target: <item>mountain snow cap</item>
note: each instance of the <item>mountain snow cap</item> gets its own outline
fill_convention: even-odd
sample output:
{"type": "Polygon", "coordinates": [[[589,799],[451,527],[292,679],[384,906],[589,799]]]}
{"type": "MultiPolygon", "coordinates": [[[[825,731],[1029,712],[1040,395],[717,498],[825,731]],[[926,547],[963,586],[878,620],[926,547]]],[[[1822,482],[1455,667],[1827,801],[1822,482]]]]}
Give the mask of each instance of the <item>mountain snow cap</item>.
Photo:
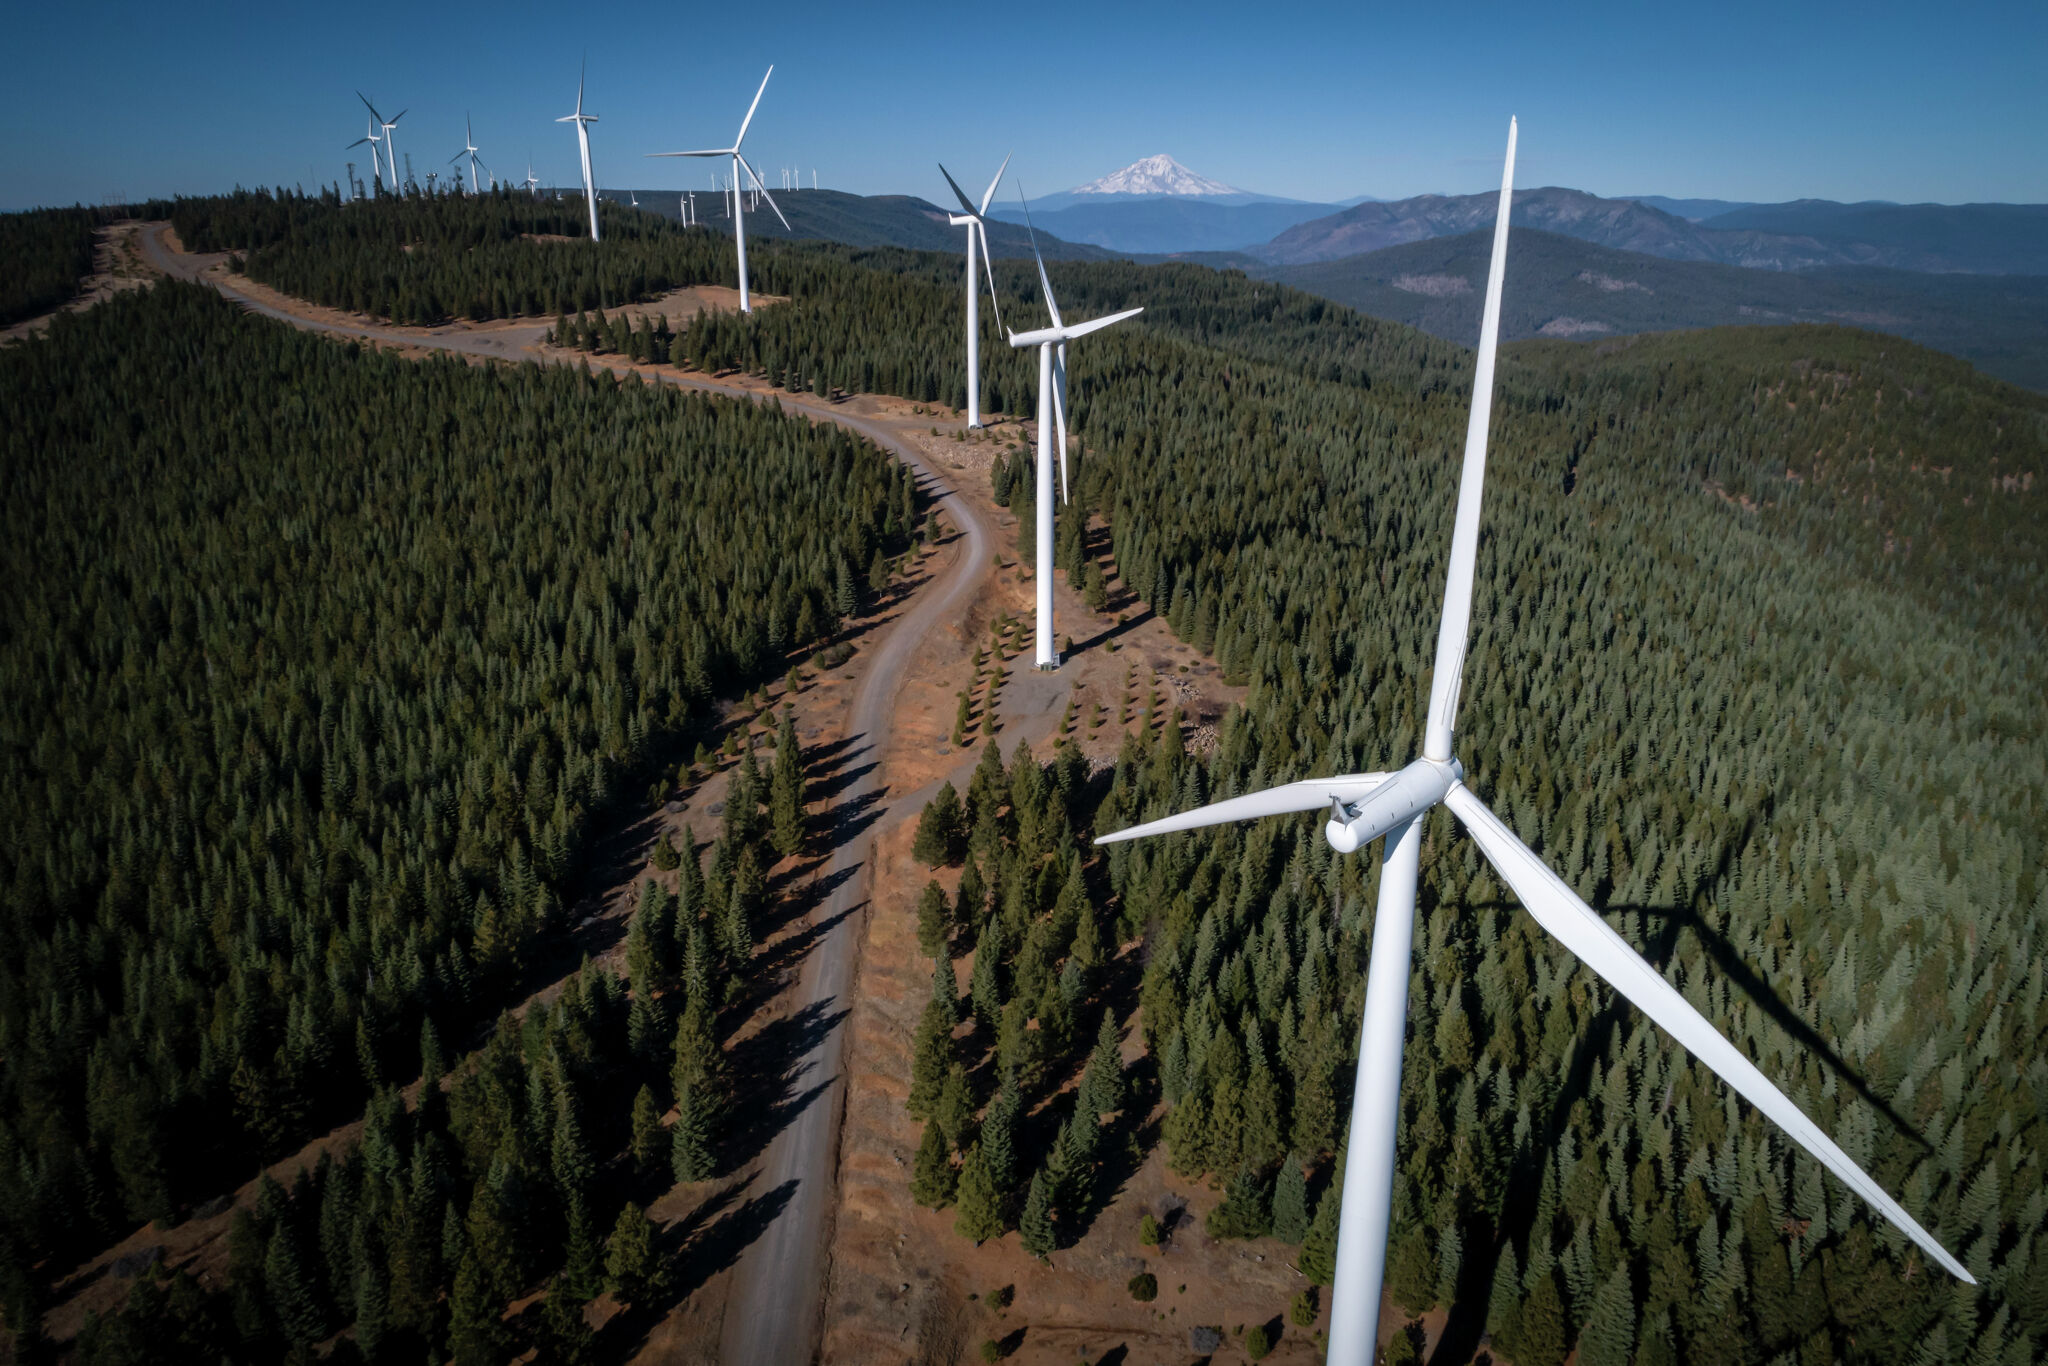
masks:
{"type": "Polygon", "coordinates": [[[1233,187],[1195,174],[1168,155],[1161,154],[1145,158],[1111,174],[1073,189],[1072,194],[1223,195],[1242,193],[1233,187]]]}

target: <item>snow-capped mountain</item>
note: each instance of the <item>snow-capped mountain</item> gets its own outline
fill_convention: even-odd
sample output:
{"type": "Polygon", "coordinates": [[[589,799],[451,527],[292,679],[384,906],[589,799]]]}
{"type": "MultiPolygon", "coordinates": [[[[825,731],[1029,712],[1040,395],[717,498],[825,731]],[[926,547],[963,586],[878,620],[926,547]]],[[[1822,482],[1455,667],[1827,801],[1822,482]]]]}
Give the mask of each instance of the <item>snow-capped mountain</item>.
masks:
{"type": "Polygon", "coordinates": [[[1069,193],[1076,195],[1104,195],[1111,194],[1200,196],[1244,194],[1234,187],[1197,175],[1168,155],[1160,154],[1141,159],[1111,174],[1072,189],[1069,193]]]}

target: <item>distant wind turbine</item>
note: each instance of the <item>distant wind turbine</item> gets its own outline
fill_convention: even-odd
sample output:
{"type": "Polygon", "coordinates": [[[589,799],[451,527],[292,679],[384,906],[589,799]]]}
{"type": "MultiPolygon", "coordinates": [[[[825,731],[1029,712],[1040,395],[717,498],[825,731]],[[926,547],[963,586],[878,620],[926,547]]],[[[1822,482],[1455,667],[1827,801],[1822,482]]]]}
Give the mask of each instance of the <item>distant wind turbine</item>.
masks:
{"type": "Polygon", "coordinates": [[[741,202],[744,184],[741,178],[742,169],[749,175],[787,230],[789,225],[758,175],[741,151],[745,135],[773,71],[771,64],[741,124],[733,145],[728,148],[666,153],[647,154],[652,157],[730,157],[732,161],[732,210],[737,248],[740,307],[742,312],[751,312],[747,272],[744,220],[741,202]]]}
{"type": "Polygon", "coordinates": [[[1142,313],[1142,306],[1072,325],[1063,324],[1030,223],[1026,204],[1027,226],[1052,327],[1008,336],[1012,348],[1036,345],[1039,349],[1039,380],[1036,497],[1036,667],[1043,670],[1057,669],[1060,659],[1053,649],[1053,514],[1052,440],[1055,421],[1058,431],[1061,497],[1068,497],[1067,479],[1066,382],[1065,343],[1142,313]]]}
{"type": "Polygon", "coordinates": [[[481,164],[477,154],[479,150],[474,142],[473,129],[468,115],[466,113],[465,120],[466,146],[450,159],[450,164],[459,163],[466,155],[469,162],[470,186],[473,195],[479,193],[477,170],[481,164]]]}
{"type": "Polygon", "coordinates": [[[538,181],[532,171],[530,155],[529,158],[528,175],[523,182],[529,190],[529,194],[537,198],[538,181]]]}
{"type": "Polygon", "coordinates": [[[584,81],[585,71],[580,69],[576,111],[555,121],[576,124],[592,241],[600,241],[599,224],[587,126],[599,120],[597,116],[583,112],[584,81]]]}
{"type": "Polygon", "coordinates": [[[392,189],[395,194],[401,187],[398,177],[394,130],[396,124],[407,111],[403,109],[390,120],[385,120],[358,90],[359,97],[369,110],[372,118],[382,127],[385,155],[390,171],[392,189]]]}
{"type": "Polygon", "coordinates": [[[367,135],[347,145],[349,149],[366,143],[371,146],[373,159],[372,180],[382,184],[382,167],[379,150],[382,142],[373,110],[369,118],[367,135]]]}
{"type": "Polygon", "coordinates": [[[941,163],[939,169],[961,205],[962,213],[949,215],[950,225],[967,227],[966,288],[967,426],[977,430],[983,426],[980,416],[978,298],[979,290],[976,268],[978,241],[998,328],[1001,328],[1000,311],[988,256],[985,215],[1011,158],[1007,155],[976,208],[941,163]]]}
{"type": "Polygon", "coordinates": [[[1340,853],[1351,853],[1385,836],[1345,1168],[1327,1361],[1362,1366],[1374,1359],[1389,1225],[1423,817],[1437,804],[1449,806],[1485,858],[1542,927],[1836,1175],[1953,1276],[1974,1284],[1968,1272],[1670,984],[1531,851],[1463,782],[1465,771],[1453,752],[1454,726],[1465,666],[1512,192],[1517,127],[1511,119],[1494,239],[1422,756],[1399,771],[1310,779],[1248,794],[1097,838],[1099,844],[1267,816],[1328,808],[1325,838],[1340,853]]]}

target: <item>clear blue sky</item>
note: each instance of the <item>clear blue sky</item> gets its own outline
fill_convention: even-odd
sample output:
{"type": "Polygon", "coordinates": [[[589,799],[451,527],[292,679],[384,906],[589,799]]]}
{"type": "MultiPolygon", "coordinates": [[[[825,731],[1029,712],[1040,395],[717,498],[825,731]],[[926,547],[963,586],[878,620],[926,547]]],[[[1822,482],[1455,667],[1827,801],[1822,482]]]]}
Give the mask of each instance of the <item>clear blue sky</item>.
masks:
{"type": "Polygon", "coordinates": [[[942,194],[934,159],[983,184],[1004,152],[1033,196],[1066,188],[1158,151],[1242,188],[1312,200],[1485,189],[1494,178],[1509,113],[1522,119],[1520,184],[1734,199],[2048,200],[2048,4],[1794,4],[1557,6],[1537,3],[1166,6],[804,3],[577,6],[382,4],[182,6],[117,0],[84,11],[8,0],[0,208],[337,179],[364,124],[358,86],[389,114],[407,106],[397,139],[419,173],[446,166],[471,111],[482,156],[506,178],[524,177],[528,154],[546,184],[576,180],[573,131],[552,121],[573,107],[578,60],[588,50],[594,153],[600,186],[708,187],[708,162],[643,161],[642,153],[727,143],[766,65],[777,66],[747,149],[773,187],[780,165],[816,166],[822,185],[864,193],[942,194]]]}

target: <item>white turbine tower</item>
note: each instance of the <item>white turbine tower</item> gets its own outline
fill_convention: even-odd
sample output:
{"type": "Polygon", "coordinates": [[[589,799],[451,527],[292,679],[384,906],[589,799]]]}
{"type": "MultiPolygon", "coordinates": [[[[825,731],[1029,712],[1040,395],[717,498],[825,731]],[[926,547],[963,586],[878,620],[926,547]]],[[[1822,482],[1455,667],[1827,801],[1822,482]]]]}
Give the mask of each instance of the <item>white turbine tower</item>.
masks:
{"type": "Polygon", "coordinates": [[[348,145],[349,149],[366,143],[371,146],[373,160],[372,181],[382,184],[383,169],[380,154],[382,139],[379,133],[375,115],[373,110],[369,117],[367,136],[348,145]]]}
{"type": "Polygon", "coordinates": [[[584,78],[585,72],[580,70],[576,110],[572,115],[558,118],[556,122],[567,122],[575,124],[578,137],[582,171],[590,222],[592,242],[600,241],[597,206],[587,127],[598,120],[598,115],[583,113],[584,78]]]}
{"type": "Polygon", "coordinates": [[[1036,667],[1043,670],[1056,669],[1061,661],[1053,647],[1053,523],[1052,442],[1055,423],[1058,433],[1061,497],[1067,497],[1066,366],[1065,343],[1142,313],[1142,306],[1069,326],[1063,323],[1032,231],[1031,242],[1052,327],[1019,334],[1008,334],[1012,348],[1036,345],[1039,349],[1039,379],[1036,496],[1035,578],[1036,584],[1036,667]]]}
{"type": "Polygon", "coordinates": [[[481,164],[477,154],[479,150],[474,142],[473,129],[468,114],[465,118],[465,127],[466,143],[465,148],[449,160],[451,165],[462,161],[465,155],[468,159],[471,191],[473,195],[479,193],[477,172],[481,164]]]}
{"type": "Polygon", "coordinates": [[[745,186],[741,176],[742,169],[751,177],[761,196],[765,197],[787,230],[790,226],[756,171],[745,159],[741,150],[746,132],[774,70],[771,64],[741,124],[733,145],[728,148],[652,154],[647,155],[654,157],[730,157],[732,162],[731,216],[734,222],[737,248],[740,306],[742,312],[751,312],[747,272],[744,221],[741,201],[745,186]]]}
{"type": "Polygon", "coordinates": [[[1328,809],[1325,836],[1334,849],[1347,854],[1385,836],[1346,1161],[1327,1361],[1347,1366],[1372,1362],[1376,1345],[1391,1200],[1422,819],[1437,804],[1448,806],[1498,874],[1542,927],[1856,1192],[1946,1270],[1968,1284],[1975,1281],[1961,1265],[1528,848],[1463,783],[1464,769],[1453,753],[1454,722],[1465,663],[1511,199],[1516,129],[1511,121],[1487,290],[1422,757],[1399,771],[1311,779],[1253,793],[1097,838],[1106,843],[1285,813],[1328,809]]]}
{"type": "Polygon", "coordinates": [[[385,120],[359,91],[359,97],[369,110],[372,117],[382,128],[386,163],[390,169],[391,186],[394,194],[401,188],[398,175],[394,128],[407,110],[403,109],[390,120],[385,120]]]}
{"type": "Polygon", "coordinates": [[[528,175],[523,182],[529,190],[530,195],[537,198],[538,181],[532,171],[530,157],[528,175]]]}
{"type": "Polygon", "coordinates": [[[967,227],[966,284],[967,425],[971,429],[982,428],[980,416],[978,297],[979,291],[976,268],[978,238],[992,304],[996,311],[997,325],[1001,327],[999,305],[988,259],[985,215],[1011,157],[1007,156],[976,208],[941,164],[939,168],[962,206],[962,214],[948,215],[950,225],[967,227]]]}

